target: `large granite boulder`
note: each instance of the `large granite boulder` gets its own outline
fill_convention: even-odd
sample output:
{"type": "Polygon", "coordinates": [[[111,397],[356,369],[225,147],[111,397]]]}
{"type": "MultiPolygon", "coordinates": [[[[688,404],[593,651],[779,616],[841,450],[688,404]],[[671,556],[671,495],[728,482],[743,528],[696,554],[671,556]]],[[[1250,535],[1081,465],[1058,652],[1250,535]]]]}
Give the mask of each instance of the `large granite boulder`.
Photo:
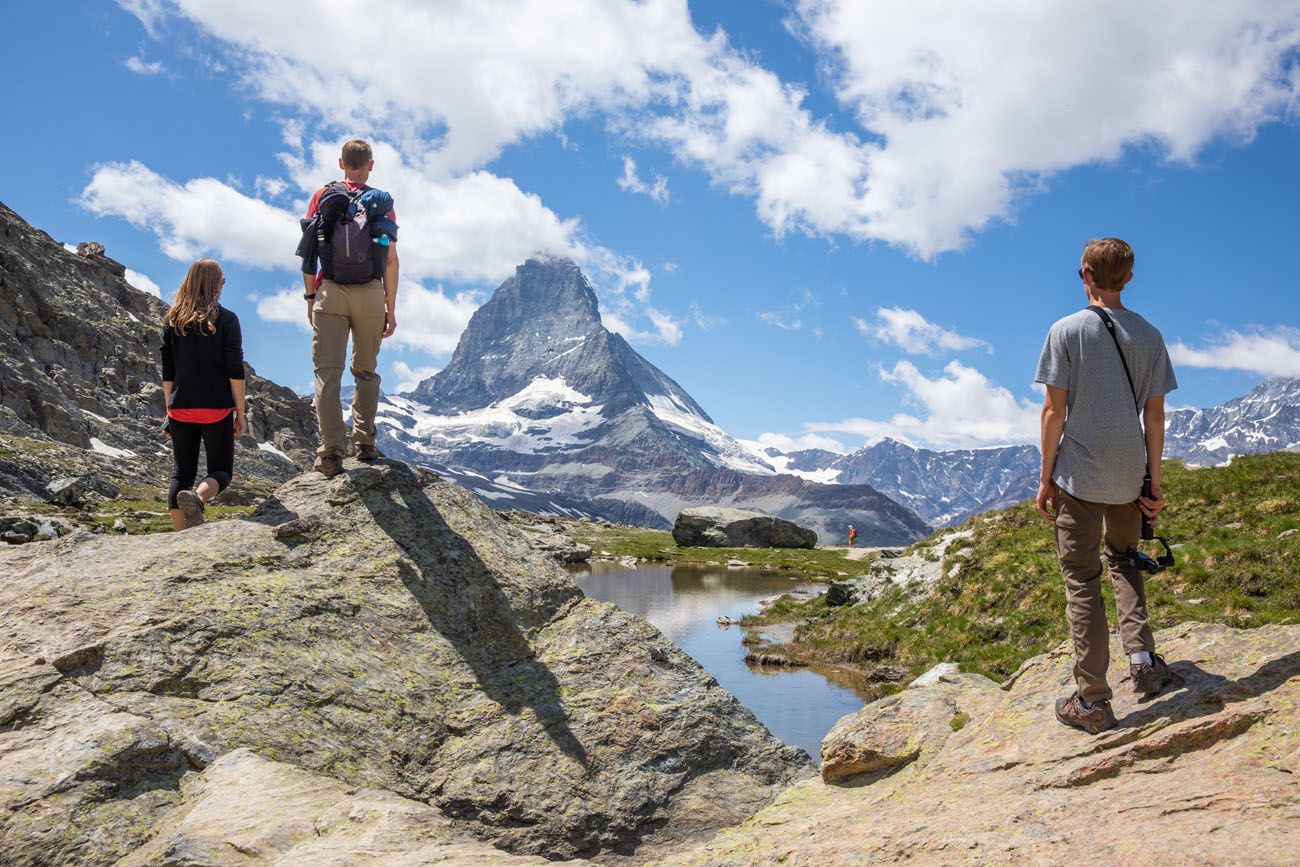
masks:
{"type": "MultiPolygon", "coordinates": [[[[757,811],[795,777],[812,771],[806,754],[782,744],[694,661],[641,619],[584,597],[561,567],[506,528],[499,516],[460,487],[398,462],[348,463],[346,473],[330,481],[312,472],[283,485],[254,518],[210,523],[181,533],[125,537],[76,533],[57,541],[0,548],[0,611],[0,846],[6,865],[111,864],[157,835],[181,836],[213,808],[187,781],[239,748],[337,784],[386,791],[384,798],[423,802],[438,813],[437,839],[479,839],[514,854],[562,858],[670,851],[757,811]]],[[[187,844],[149,863],[227,863],[182,858],[187,844]]]]}
{"type": "Polygon", "coordinates": [[[817,534],[792,522],[756,511],[714,506],[688,508],[679,513],[672,531],[675,543],[681,547],[751,547],[774,548],[814,548],[817,541],[817,534]]]}
{"type": "Polygon", "coordinates": [[[1295,864],[1300,847],[1300,625],[1235,630],[1221,625],[1189,623],[1156,632],[1157,645],[1186,684],[1147,701],[1133,695],[1118,637],[1113,640],[1110,675],[1119,727],[1095,736],[1059,724],[1053,716],[1053,702],[1073,689],[1069,643],[1030,661],[1000,690],[946,672],[929,684],[874,703],[855,715],[862,724],[858,741],[888,762],[844,785],[828,785],[819,778],[796,783],[770,807],[692,851],[665,859],[667,864],[732,865],[907,863],[1029,865],[1071,863],[1082,856],[1095,863],[1132,865],[1295,864]],[[950,687],[953,703],[941,691],[950,687]]]}

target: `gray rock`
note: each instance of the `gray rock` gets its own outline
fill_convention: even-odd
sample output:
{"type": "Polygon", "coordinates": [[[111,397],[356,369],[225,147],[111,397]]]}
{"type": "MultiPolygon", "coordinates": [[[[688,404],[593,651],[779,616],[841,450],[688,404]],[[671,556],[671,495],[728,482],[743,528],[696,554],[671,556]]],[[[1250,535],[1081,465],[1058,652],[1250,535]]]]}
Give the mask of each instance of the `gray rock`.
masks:
{"type": "Polygon", "coordinates": [[[392,460],[367,465],[348,459],[345,473],[331,481],[311,472],[279,488],[255,518],[212,522],[179,534],[116,536],[73,534],[41,548],[0,548],[0,611],[0,781],[0,809],[6,852],[52,853],[16,863],[112,864],[160,833],[186,833],[164,817],[181,804],[184,775],[240,748],[353,789],[366,786],[430,805],[459,838],[471,836],[515,854],[563,858],[634,852],[647,859],[711,835],[763,808],[783,785],[812,770],[806,754],[782,744],[696,663],[645,621],[584,596],[566,572],[460,487],[392,460]],[[54,661],[22,678],[5,667],[38,657],[54,661]]]}
{"type": "Polygon", "coordinates": [[[32,535],[11,530],[0,533],[0,539],[6,543],[11,545],[24,544],[32,541],[32,535]]]}
{"type": "Polygon", "coordinates": [[[94,494],[108,499],[117,497],[119,492],[116,487],[96,474],[83,476],[60,478],[50,483],[46,489],[47,498],[53,503],[70,507],[80,507],[88,503],[94,494]]]}
{"type": "Polygon", "coordinates": [[[684,509],[678,516],[672,531],[674,540],[679,547],[723,547],[812,548],[816,546],[817,534],[790,521],[753,511],[714,506],[684,509]]]}
{"type": "Polygon", "coordinates": [[[126,533],[128,528],[124,519],[118,518],[113,522],[112,528],[115,532],[122,533],[126,533]]]}

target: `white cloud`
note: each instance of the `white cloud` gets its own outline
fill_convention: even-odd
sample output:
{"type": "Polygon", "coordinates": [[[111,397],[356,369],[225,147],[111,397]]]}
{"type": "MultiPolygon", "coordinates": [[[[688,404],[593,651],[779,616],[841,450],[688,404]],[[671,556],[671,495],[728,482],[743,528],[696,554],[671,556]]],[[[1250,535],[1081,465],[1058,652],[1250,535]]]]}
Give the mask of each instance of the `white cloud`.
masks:
{"type": "Polygon", "coordinates": [[[785,453],[809,449],[820,449],[840,454],[846,454],[848,450],[843,443],[830,437],[809,433],[794,437],[782,434],[769,432],[758,435],[757,444],[763,448],[775,448],[785,453]]]}
{"type": "Polygon", "coordinates": [[[617,181],[619,187],[626,191],[646,195],[660,205],[666,205],[669,200],[669,194],[666,177],[662,175],[656,175],[653,184],[647,184],[638,176],[636,163],[631,157],[625,156],[621,159],[623,163],[623,174],[617,181]]]}
{"type": "Polygon", "coordinates": [[[436,374],[441,368],[430,366],[412,367],[403,361],[398,360],[393,362],[392,367],[393,374],[398,378],[393,393],[402,394],[414,390],[420,383],[436,374]]]}
{"type": "MultiPolygon", "coordinates": [[[[476,292],[465,292],[448,295],[442,288],[430,289],[415,281],[403,278],[399,289],[396,310],[397,328],[393,336],[385,341],[394,345],[438,355],[445,355],[453,350],[474,311],[480,306],[482,299],[476,292]]],[[[302,290],[295,287],[249,298],[255,302],[258,316],[265,321],[292,324],[305,333],[311,333],[311,327],[306,318],[306,303],[302,297],[302,290]]]]}
{"type": "Polygon", "coordinates": [[[756,315],[760,320],[769,325],[785,330],[799,330],[802,326],[802,321],[797,318],[788,318],[789,314],[785,311],[759,311],[756,315]]]}
{"type": "Polygon", "coordinates": [[[161,289],[158,284],[146,275],[129,268],[125,268],[124,278],[128,284],[141,291],[155,296],[156,297],[161,297],[161,289]]]}
{"type": "Polygon", "coordinates": [[[1300,377],[1300,329],[1285,325],[1244,331],[1229,330],[1200,348],[1191,347],[1178,340],[1169,346],[1170,357],[1175,364],[1193,367],[1246,371],[1269,377],[1300,377]]]}
{"type": "Polygon", "coordinates": [[[301,232],[293,214],[250,197],[213,178],[198,178],[181,185],[163,177],[135,161],[127,163],[110,163],[97,166],[79,201],[90,212],[100,216],[111,215],[121,217],[140,229],[151,231],[158,237],[161,252],[178,261],[187,261],[209,255],[263,268],[292,266],[294,248],[301,232]]]}
{"type": "Polygon", "coordinates": [[[983,341],[960,335],[928,321],[918,311],[896,307],[876,309],[874,322],[854,316],[853,321],[858,331],[879,342],[896,345],[909,354],[935,355],[940,350],[959,351],[988,345],[983,341]]]}
{"type": "Polygon", "coordinates": [[[960,448],[1037,442],[1040,410],[1035,402],[1014,396],[1009,390],[991,381],[977,370],[954,360],[945,366],[942,374],[929,379],[909,361],[901,360],[890,370],[880,370],[881,381],[902,386],[906,391],[906,401],[922,411],[921,415],[898,413],[887,419],[852,418],[837,422],[808,422],[803,426],[810,431],[838,431],[861,436],[871,443],[887,436],[917,445],[938,448],[960,448]]]}
{"type": "Polygon", "coordinates": [[[698,302],[692,301],[689,306],[689,310],[691,318],[696,327],[703,331],[708,331],[715,327],[726,323],[726,318],[719,315],[706,314],[698,302]]]}
{"type": "MultiPolygon", "coordinates": [[[[799,315],[809,308],[820,309],[820,303],[812,292],[806,289],[798,289],[792,296],[791,302],[781,309],[773,311],[760,311],[756,313],[760,321],[783,330],[801,330],[803,322],[799,315]]],[[[819,328],[814,328],[815,335],[820,337],[819,328]]]]}
{"type": "MultiPolygon", "coordinates": [[[[675,344],[681,339],[680,326],[672,316],[649,306],[651,273],[637,261],[587,241],[577,220],[562,220],[535,195],[520,190],[513,182],[480,170],[439,182],[410,165],[386,142],[373,142],[377,164],[375,180],[396,197],[399,225],[401,274],[404,278],[496,283],[511,275],[518,264],[538,251],[572,257],[586,268],[599,288],[603,302],[631,323],[624,336],[675,344]]],[[[290,269],[299,264],[293,253],[300,236],[299,215],[212,178],[198,178],[181,185],[163,177],[137,162],[98,165],[79,202],[94,214],[117,216],[156,234],[165,255],[184,262],[206,255],[263,268],[290,269]]],[[[302,206],[310,193],[337,174],[337,143],[314,143],[304,155],[282,154],[291,182],[302,195],[302,206]]],[[[296,321],[296,317],[278,311],[277,303],[263,299],[270,321],[296,321]]],[[[261,177],[256,185],[263,195],[283,196],[286,190],[261,177]]],[[[441,344],[446,338],[435,330],[428,339],[441,344]]]]}
{"type": "Polygon", "coordinates": [[[1207,142],[1218,136],[1248,139],[1259,125],[1294,113],[1300,91],[1295,52],[1300,45],[1300,10],[1295,3],[1270,0],[1151,0],[1137,5],[1120,0],[1098,0],[1088,5],[993,0],[954,4],[945,0],[914,0],[905,4],[843,0],[799,0],[795,25],[828,61],[839,97],[875,141],[856,155],[861,186],[854,192],[844,230],[904,246],[925,257],[964,245],[968,232],[1011,214],[1018,197],[1052,174],[1077,165],[1117,159],[1128,147],[1152,145],[1175,161],[1190,161],[1207,142]]]}
{"type": "Polygon", "coordinates": [[[609,128],[635,140],[663,144],[682,163],[702,167],[719,187],[754,199],[758,216],[774,230],[887,241],[925,257],[963,246],[969,233],[1012,213],[1018,196],[1057,171],[1119,156],[1125,148],[1153,143],[1173,159],[1187,160],[1215,136],[1249,137],[1259,125],[1294,111],[1300,86],[1293,53],[1300,44],[1300,12],[1292,1],[1153,0],[1135,7],[1120,0],[1098,0],[1084,12],[1072,5],[1001,0],[953,5],[946,0],[901,3],[799,0],[791,25],[821,54],[841,101],[855,114],[861,130],[835,130],[804,107],[806,92],[758,65],[718,31],[706,36],[695,29],[685,1],[527,0],[432,5],[416,0],[392,0],[384,5],[384,28],[354,28],[351,7],[342,2],[313,4],[310,15],[297,5],[238,0],[121,0],[153,31],[166,10],[189,19],[229,49],[229,61],[252,92],[332,130],[381,133],[435,181],[483,167],[513,142],[542,134],[561,134],[566,119],[602,113],[609,128]],[[349,52],[320,52],[316,46],[337,44],[346,30],[349,52]]]}
{"type": "Polygon", "coordinates": [[[124,64],[127,69],[137,74],[149,76],[160,74],[163,70],[163,65],[160,61],[148,62],[144,61],[142,57],[138,56],[132,56],[126,60],[124,64]]]}

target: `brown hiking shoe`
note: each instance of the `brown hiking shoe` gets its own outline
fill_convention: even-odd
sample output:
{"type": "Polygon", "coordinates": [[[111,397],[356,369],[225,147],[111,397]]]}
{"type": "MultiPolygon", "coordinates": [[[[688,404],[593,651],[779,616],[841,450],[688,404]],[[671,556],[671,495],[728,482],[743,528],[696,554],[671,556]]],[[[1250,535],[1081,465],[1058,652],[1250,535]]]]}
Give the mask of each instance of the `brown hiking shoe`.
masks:
{"type": "Polygon", "coordinates": [[[1171,670],[1162,657],[1152,652],[1152,664],[1139,664],[1130,666],[1130,675],[1132,679],[1135,693],[1144,696],[1156,695],[1169,685],[1181,686],[1184,682],[1183,678],[1171,670]]]}
{"type": "Polygon", "coordinates": [[[182,490],[177,493],[176,498],[177,507],[182,512],[184,523],[184,528],[188,529],[200,525],[204,522],[204,504],[195,491],[191,490],[182,490]]]}
{"type": "Polygon", "coordinates": [[[361,461],[368,462],[383,459],[384,455],[372,444],[362,444],[357,446],[356,451],[356,458],[361,461]]]}
{"type": "Polygon", "coordinates": [[[1083,730],[1091,734],[1096,734],[1115,727],[1117,723],[1109,701],[1093,702],[1091,708],[1085,708],[1077,691],[1069,697],[1058,699],[1055,706],[1056,717],[1063,724],[1083,730]]]}
{"type": "Polygon", "coordinates": [[[317,456],[313,465],[313,469],[327,478],[332,478],[343,472],[343,464],[341,455],[331,453],[317,456]]]}

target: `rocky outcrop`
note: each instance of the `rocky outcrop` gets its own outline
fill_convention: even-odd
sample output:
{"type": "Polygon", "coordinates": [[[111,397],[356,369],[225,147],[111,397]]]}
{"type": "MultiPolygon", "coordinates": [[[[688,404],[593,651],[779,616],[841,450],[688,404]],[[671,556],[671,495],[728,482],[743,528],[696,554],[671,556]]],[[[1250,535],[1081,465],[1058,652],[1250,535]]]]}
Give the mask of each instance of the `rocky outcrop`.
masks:
{"type": "Polygon", "coordinates": [[[1238,631],[1221,625],[1187,624],[1157,632],[1157,644],[1186,684],[1146,702],[1134,697],[1118,642],[1112,646],[1111,678],[1120,727],[1093,737],[1054,720],[1053,700],[1072,691],[1068,647],[1032,659],[1000,690],[949,672],[931,683],[869,705],[855,716],[828,745],[852,743],[872,759],[871,769],[840,786],[809,779],[785,791],[773,806],[692,851],[664,860],[665,864],[844,864],[909,862],[929,864],[1058,864],[1079,861],[1124,865],[1293,864],[1300,845],[1300,626],[1274,626],[1238,631]]]}
{"type": "Polygon", "coordinates": [[[953,732],[961,729],[971,718],[985,716],[1000,693],[995,682],[976,674],[963,674],[938,666],[935,676],[924,675],[908,689],[873,702],[857,712],[840,719],[823,740],[821,749],[822,779],[830,784],[864,774],[889,772],[912,762],[924,764],[937,753],[953,732]]]}
{"type": "Polygon", "coordinates": [[[226,754],[183,782],[177,806],[157,821],[151,841],[119,862],[120,867],[186,867],[190,865],[255,864],[349,865],[366,864],[544,865],[553,863],[542,857],[512,856],[457,831],[455,824],[435,808],[387,791],[355,787],[238,749],[226,754]]]}
{"type": "Polygon", "coordinates": [[[678,515],[672,531],[675,543],[681,547],[713,547],[814,548],[817,541],[817,534],[792,522],[759,512],[730,508],[712,506],[685,509],[678,515]]]}
{"type": "MultiPolygon", "coordinates": [[[[387,795],[347,792],[357,811],[378,797],[377,808],[426,829],[411,839],[442,846],[444,828],[519,855],[658,854],[737,822],[811,767],[805,754],[781,744],[691,659],[648,624],[582,594],[560,567],[506,528],[498,515],[456,485],[398,462],[347,463],[347,473],[329,481],[313,473],[282,486],[254,518],[215,522],[181,533],[129,538],[76,533],[61,540],[0,548],[0,845],[10,864],[111,864],[150,839],[180,839],[153,864],[205,849],[221,834],[239,845],[255,832],[219,816],[231,773],[207,774],[234,750],[245,749],[313,776],[292,791],[323,791],[333,785],[383,790],[387,795]],[[420,801],[438,812],[439,822],[401,800],[420,801]]],[[[335,789],[265,817],[268,854],[310,819],[315,829],[349,803],[335,789]]],[[[325,833],[343,845],[350,831],[325,833]]]]}
{"type": "MultiPolygon", "coordinates": [[[[159,429],[164,416],[158,346],[166,303],[127,284],[122,265],[105,256],[102,245],[89,241],[71,252],[0,203],[0,401],[0,493],[43,497],[45,485],[56,478],[97,473],[121,488],[164,487],[171,471],[170,450],[159,429]]],[[[305,466],[316,439],[316,424],[311,403],[248,369],[249,432],[236,447],[237,486],[280,483],[298,472],[294,460],[305,466]]]]}

